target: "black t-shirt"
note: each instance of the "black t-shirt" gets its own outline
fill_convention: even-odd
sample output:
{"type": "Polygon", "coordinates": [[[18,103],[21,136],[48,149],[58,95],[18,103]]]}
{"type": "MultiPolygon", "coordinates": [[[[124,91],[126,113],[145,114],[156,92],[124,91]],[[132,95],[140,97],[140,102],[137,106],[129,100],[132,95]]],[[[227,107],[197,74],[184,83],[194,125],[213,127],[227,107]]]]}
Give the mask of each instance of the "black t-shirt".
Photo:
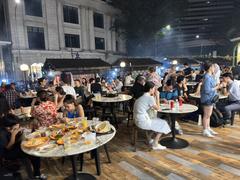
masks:
{"type": "Polygon", "coordinates": [[[144,86],[138,83],[135,83],[132,88],[132,93],[134,98],[136,99],[143,95],[144,93],[144,86]]]}
{"type": "Polygon", "coordinates": [[[76,92],[76,94],[77,94],[82,97],[84,97],[84,89],[81,85],[80,87],[74,87],[74,88],[76,92]]]}
{"type": "Polygon", "coordinates": [[[177,83],[176,87],[177,93],[178,91],[178,96],[183,97],[184,95],[184,87],[182,86],[181,88],[177,83]]]}
{"type": "Polygon", "coordinates": [[[3,156],[5,152],[6,149],[5,148],[9,142],[11,137],[11,133],[10,133],[4,128],[0,128],[0,156],[3,156]]]}
{"type": "Polygon", "coordinates": [[[102,88],[100,84],[98,83],[95,83],[91,84],[91,92],[94,93],[102,93],[102,88]]]}
{"type": "Polygon", "coordinates": [[[188,67],[184,69],[184,73],[186,77],[187,76],[190,75],[192,71],[193,71],[191,67],[188,67]]]}

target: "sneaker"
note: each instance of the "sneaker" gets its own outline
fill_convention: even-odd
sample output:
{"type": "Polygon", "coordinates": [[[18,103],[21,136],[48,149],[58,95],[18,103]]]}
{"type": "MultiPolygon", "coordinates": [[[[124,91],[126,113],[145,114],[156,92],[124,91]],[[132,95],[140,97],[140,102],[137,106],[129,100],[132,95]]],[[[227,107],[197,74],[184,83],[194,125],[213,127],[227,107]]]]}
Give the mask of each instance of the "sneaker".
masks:
{"type": "Polygon", "coordinates": [[[34,180],[47,180],[47,176],[43,174],[39,175],[41,176],[34,176],[34,180]]]}
{"type": "Polygon", "coordinates": [[[208,129],[212,135],[216,135],[219,134],[210,128],[208,129]]]}
{"type": "Polygon", "coordinates": [[[183,133],[182,129],[175,129],[175,134],[182,135],[183,133]]]}
{"type": "Polygon", "coordinates": [[[166,148],[166,147],[159,144],[155,145],[153,145],[152,148],[154,150],[165,150],[166,148]]]}
{"type": "Polygon", "coordinates": [[[154,141],[154,139],[150,139],[149,141],[149,145],[152,145],[154,141]]]}
{"type": "Polygon", "coordinates": [[[208,129],[204,129],[206,130],[203,130],[203,136],[210,137],[216,137],[212,135],[208,129]]]}

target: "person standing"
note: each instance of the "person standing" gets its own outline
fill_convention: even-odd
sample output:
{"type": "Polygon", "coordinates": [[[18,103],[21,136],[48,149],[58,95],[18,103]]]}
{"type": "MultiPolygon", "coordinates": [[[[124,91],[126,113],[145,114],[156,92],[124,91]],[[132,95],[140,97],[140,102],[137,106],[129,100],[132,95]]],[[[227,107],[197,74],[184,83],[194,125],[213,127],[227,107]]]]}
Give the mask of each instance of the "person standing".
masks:
{"type": "Polygon", "coordinates": [[[18,100],[19,100],[19,96],[20,96],[18,92],[17,92],[15,88],[15,84],[14,83],[10,83],[12,84],[6,86],[6,91],[4,92],[4,96],[5,96],[8,102],[9,107],[12,109],[19,108],[20,106],[20,104],[18,100]]]}
{"type": "Polygon", "coordinates": [[[203,136],[212,137],[214,137],[214,135],[218,134],[210,128],[210,118],[212,114],[213,108],[213,107],[216,102],[214,102],[217,95],[217,91],[220,87],[220,86],[216,84],[216,81],[214,76],[215,68],[214,64],[207,63],[203,65],[206,72],[204,76],[203,82],[201,88],[201,96],[200,100],[203,107],[203,136]]]}

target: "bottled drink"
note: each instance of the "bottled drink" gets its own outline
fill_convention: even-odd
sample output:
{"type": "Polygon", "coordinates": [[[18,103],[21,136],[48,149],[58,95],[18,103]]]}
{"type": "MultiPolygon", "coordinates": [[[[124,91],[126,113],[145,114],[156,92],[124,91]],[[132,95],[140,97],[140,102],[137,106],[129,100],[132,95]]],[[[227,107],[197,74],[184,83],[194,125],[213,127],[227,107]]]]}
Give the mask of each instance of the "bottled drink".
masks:
{"type": "Polygon", "coordinates": [[[179,103],[177,99],[176,100],[176,110],[179,110],[179,103]]]}

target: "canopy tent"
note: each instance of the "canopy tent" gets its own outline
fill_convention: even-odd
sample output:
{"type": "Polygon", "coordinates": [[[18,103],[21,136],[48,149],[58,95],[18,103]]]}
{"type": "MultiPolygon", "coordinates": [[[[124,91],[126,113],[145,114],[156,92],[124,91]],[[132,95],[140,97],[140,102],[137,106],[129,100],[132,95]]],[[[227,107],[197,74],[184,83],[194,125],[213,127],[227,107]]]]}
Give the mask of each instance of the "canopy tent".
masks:
{"type": "Polygon", "coordinates": [[[74,74],[78,74],[85,73],[87,74],[100,72],[111,68],[111,65],[101,59],[46,59],[46,60],[43,67],[45,69],[50,69],[58,71],[64,71],[71,72],[74,74]]]}
{"type": "Polygon", "coordinates": [[[157,66],[161,66],[162,64],[161,62],[154,60],[151,58],[121,58],[119,59],[111,65],[113,66],[111,67],[121,67],[120,65],[121,63],[125,63],[125,68],[131,68],[133,70],[141,70],[141,69],[145,70],[148,68],[146,67],[157,66]]]}

